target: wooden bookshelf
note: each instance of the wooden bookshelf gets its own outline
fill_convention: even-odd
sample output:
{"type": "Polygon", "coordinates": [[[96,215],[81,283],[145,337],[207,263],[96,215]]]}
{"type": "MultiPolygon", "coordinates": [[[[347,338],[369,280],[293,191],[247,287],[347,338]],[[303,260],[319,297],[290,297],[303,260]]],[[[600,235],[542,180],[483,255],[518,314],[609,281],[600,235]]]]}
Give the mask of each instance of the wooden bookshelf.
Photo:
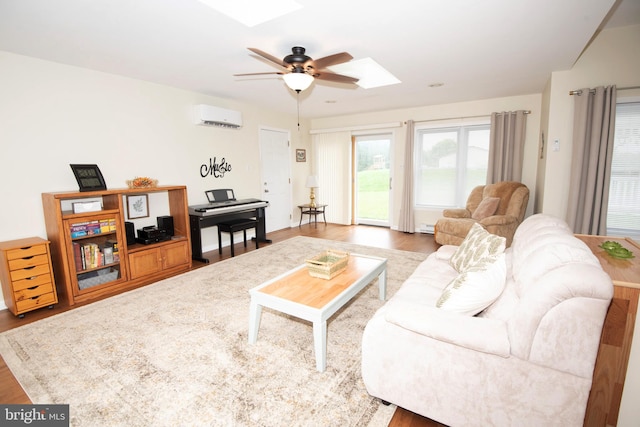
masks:
{"type": "MultiPolygon", "coordinates": [[[[159,187],[128,189],[116,189],[99,191],[43,193],[42,197],[47,235],[51,245],[51,256],[59,297],[70,305],[115,294],[189,270],[191,266],[191,250],[187,195],[186,186],[163,186],[159,187]],[[138,243],[128,246],[125,232],[126,196],[165,192],[170,214],[173,218],[174,236],[169,240],[144,245],[138,243]],[[71,202],[101,199],[102,210],[77,214],[67,208],[71,202]],[[91,231],[82,236],[75,232],[84,224],[92,225],[91,231]],[[113,248],[113,258],[105,256],[105,247],[113,248]],[[96,232],[95,223],[109,225],[96,232]]],[[[154,216],[152,210],[149,215],[154,216]]]]}

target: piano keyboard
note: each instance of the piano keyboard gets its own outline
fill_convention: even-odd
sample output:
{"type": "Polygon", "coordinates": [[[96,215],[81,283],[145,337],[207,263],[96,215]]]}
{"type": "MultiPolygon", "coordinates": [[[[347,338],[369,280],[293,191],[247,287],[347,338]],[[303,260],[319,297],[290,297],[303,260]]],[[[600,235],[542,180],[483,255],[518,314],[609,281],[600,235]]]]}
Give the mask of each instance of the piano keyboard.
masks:
{"type": "Polygon", "coordinates": [[[219,202],[215,202],[203,205],[189,206],[189,212],[191,215],[204,216],[208,216],[222,214],[232,212],[237,212],[255,209],[268,206],[269,202],[256,199],[244,199],[240,200],[232,200],[219,202]]]}

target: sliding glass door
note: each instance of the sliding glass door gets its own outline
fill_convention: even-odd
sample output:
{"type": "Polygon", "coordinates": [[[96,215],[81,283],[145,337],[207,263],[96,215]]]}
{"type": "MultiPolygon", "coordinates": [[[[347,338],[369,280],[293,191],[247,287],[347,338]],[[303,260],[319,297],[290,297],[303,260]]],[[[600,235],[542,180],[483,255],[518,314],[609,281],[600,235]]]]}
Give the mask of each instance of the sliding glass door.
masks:
{"type": "Polygon", "coordinates": [[[389,227],[390,222],[390,209],[392,189],[391,182],[391,157],[392,133],[383,133],[382,134],[360,135],[353,137],[354,165],[353,164],[354,190],[353,196],[354,214],[353,223],[358,224],[376,225],[389,227]]]}

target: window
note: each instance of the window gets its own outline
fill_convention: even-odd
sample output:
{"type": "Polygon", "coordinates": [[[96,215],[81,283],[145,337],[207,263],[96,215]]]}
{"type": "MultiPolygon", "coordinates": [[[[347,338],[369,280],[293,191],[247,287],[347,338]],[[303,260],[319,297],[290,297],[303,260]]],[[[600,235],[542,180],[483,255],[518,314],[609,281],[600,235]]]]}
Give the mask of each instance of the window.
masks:
{"type": "Polygon", "coordinates": [[[442,208],[451,207],[464,207],[469,195],[474,187],[486,184],[490,136],[490,125],[487,121],[481,124],[473,124],[436,128],[417,128],[415,142],[416,169],[415,180],[415,195],[416,205],[442,208]]]}
{"type": "Polygon", "coordinates": [[[631,103],[619,103],[616,107],[616,120],[614,145],[612,161],[607,220],[607,235],[613,235],[640,238],[640,101],[631,103]]]}

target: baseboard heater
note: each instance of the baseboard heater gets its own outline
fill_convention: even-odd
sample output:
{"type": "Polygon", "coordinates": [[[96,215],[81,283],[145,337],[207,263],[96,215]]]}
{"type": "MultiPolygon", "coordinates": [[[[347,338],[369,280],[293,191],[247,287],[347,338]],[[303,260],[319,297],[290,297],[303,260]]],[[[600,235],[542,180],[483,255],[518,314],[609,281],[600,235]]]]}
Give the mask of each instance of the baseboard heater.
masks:
{"type": "Polygon", "coordinates": [[[434,225],[424,224],[420,224],[419,232],[422,233],[430,234],[434,234],[434,225]]]}

